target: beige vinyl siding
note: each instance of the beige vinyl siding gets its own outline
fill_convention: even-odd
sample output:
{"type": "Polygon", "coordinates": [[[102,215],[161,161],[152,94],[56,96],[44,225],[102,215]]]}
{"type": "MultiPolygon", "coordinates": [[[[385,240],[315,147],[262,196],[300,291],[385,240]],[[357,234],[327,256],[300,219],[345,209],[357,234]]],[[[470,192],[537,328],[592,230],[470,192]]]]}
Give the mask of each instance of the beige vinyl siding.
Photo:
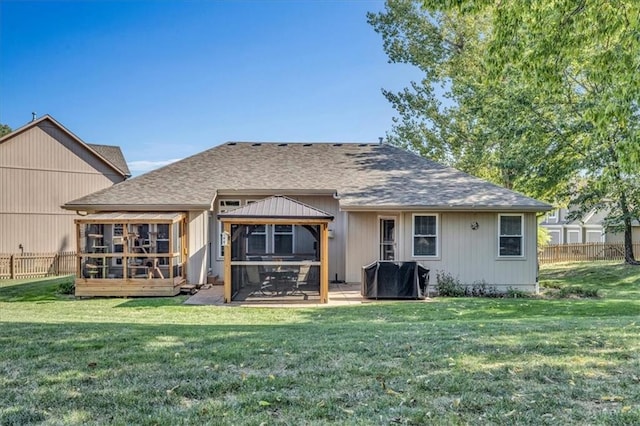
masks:
{"type": "MultiPolygon", "coordinates": [[[[415,260],[430,269],[430,285],[436,285],[436,271],[448,272],[465,284],[483,280],[488,284],[497,286],[502,290],[511,287],[536,292],[537,261],[536,246],[537,225],[535,213],[524,213],[524,257],[502,258],[498,256],[498,213],[416,212],[403,212],[399,219],[398,260],[415,260]],[[412,245],[413,241],[412,226],[414,214],[429,214],[438,213],[438,257],[413,257],[412,245]],[[479,227],[475,230],[471,230],[471,224],[477,222],[479,227]]],[[[361,267],[378,259],[378,218],[388,214],[368,213],[350,213],[348,218],[349,232],[347,243],[347,281],[358,283],[361,279],[361,267]]]]}
{"type": "Polygon", "coordinates": [[[321,210],[334,216],[334,221],[329,223],[328,228],[333,231],[334,238],[329,238],[329,281],[334,280],[337,274],[339,280],[345,280],[345,250],[346,232],[345,213],[340,211],[338,201],[332,197],[328,196],[293,196],[291,198],[321,210]]]}
{"type": "Polygon", "coordinates": [[[61,205],[69,201],[110,186],[124,178],[67,135],[49,122],[45,120],[37,125],[4,141],[0,146],[0,252],[11,253],[19,251],[18,245],[22,244],[26,252],[49,252],[75,249],[75,229],[73,221],[77,216],[74,212],[61,209],[61,205]]]}
{"type": "Polygon", "coordinates": [[[379,259],[379,229],[378,214],[374,212],[349,212],[347,217],[348,233],[346,244],[346,282],[361,282],[362,266],[367,265],[379,259]]]}
{"type": "MultiPolygon", "coordinates": [[[[329,224],[329,228],[334,231],[334,238],[329,240],[329,279],[334,280],[337,274],[339,280],[344,280],[345,274],[345,242],[346,234],[345,213],[339,210],[338,200],[330,196],[296,196],[284,194],[295,200],[299,201],[313,207],[324,211],[334,216],[334,221],[329,224]]],[[[210,218],[209,228],[211,236],[210,238],[212,254],[210,255],[212,273],[222,278],[224,274],[224,269],[223,260],[218,256],[219,232],[217,217],[219,206],[219,200],[239,200],[242,206],[246,205],[248,199],[256,201],[266,198],[272,195],[256,195],[254,196],[225,196],[215,200],[214,204],[215,208],[214,214],[210,218]]],[[[299,251],[308,246],[308,237],[300,231],[295,234],[296,242],[296,251],[299,251]]]]}
{"type": "MultiPolygon", "coordinates": [[[[624,232],[617,233],[605,233],[605,242],[610,243],[624,243],[624,232]]],[[[640,243],[640,227],[635,225],[632,229],[632,239],[633,243],[640,243]]],[[[640,257],[640,254],[634,253],[637,259],[640,257]]]]}
{"type": "MultiPolygon", "coordinates": [[[[439,259],[432,259],[408,256],[407,260],[415,260],[431,270],[430,283],[436,285],[436,271],[448,272],[465,284],[483,280],[488,284],[505,289],[509,286],[531,291],[536,290],[537,262],[536,244],[537,226],[535,213],[524,213],[524,230],[523,257],[499,257],[498,252],[499,213],[466,213],[444,212],[439,215],[439,259]],[[470,224],[478,222],[477,230],[473,230],[470,224]]],[[[405,252],[411,254],[413,212],[404,213],[404,232],[405,252]]]]}
{"type": "Polygon", "coordinates": [[[187,282],[190,284],[202,284],[206,283],[207,271],[208,249],[209,234],[208,229],[208,221],[209,211],[202,211],[200,212],[189,212],[187,221],[188,237],[188,252],[187,275],[187,282]]]}

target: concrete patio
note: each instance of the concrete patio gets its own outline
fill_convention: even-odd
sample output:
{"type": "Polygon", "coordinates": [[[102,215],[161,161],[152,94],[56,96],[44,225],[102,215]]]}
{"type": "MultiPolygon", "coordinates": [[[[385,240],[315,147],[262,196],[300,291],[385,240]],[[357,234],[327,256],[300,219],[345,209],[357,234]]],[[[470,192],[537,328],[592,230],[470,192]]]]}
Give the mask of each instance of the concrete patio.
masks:
{"type": "MultiPolygon", "coordinates": [[[[235,301],[225,305],[223,298],[223,293],[224,287],[221,285],[212,285],[206,288],[202,288],[183,303],[187,305],[202,305],[223,306],[230,307],[234,306],[253,307],[330,307],[352,305],[381,301],[366,299],[360,295],[360,283],[330,283],[329,288],[329,302],[326,304],[322,304],[315,301],[292,301],[274,300],[273,302],[267,301],[235,301]]],[[[403,301],[423,302],[432,300],[428,298],[424,300],[405,300],[403,301]]]]}

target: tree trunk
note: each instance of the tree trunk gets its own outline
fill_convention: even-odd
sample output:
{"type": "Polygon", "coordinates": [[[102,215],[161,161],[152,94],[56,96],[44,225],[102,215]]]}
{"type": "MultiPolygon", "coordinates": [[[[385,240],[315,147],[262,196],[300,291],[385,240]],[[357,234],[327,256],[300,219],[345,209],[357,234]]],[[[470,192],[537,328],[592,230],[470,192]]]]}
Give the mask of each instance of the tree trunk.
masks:
{"type": "Polygon", "coordinates": [[[632,228],[632,223],[625,193],[624,192],[621,194],[620,203],[621,210],[624,218],[624,234],[625,256],[625,263],[632,265],[640,265],[635,259],[633,251],[632,228]]]}

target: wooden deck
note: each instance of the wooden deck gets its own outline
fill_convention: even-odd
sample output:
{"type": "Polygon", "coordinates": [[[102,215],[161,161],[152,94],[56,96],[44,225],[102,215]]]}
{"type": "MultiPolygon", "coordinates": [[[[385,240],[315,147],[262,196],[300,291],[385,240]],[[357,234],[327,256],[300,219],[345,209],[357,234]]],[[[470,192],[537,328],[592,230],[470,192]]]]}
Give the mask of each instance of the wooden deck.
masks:
{"type": "Polygon", "coordinates": [[[173,279],[159,279],[155,278],[151,279],[95,279],[77,278],[75,282],[75,295],[82,297],[88,296],[121,297],[148,296],[152,297],[169,296],[174,296],[180,294],[181,286],[186,280],[181,277],[177,277],[173,279]]]}

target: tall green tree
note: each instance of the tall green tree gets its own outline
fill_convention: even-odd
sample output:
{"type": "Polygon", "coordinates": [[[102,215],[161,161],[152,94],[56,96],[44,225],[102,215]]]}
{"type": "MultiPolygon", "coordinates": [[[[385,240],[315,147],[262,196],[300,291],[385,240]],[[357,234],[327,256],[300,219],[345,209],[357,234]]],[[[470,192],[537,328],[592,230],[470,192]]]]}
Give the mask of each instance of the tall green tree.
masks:
{"type": "Polygon", "coordinates": [[[0,137],[1,137],[7,134],[11,133],[12,130],[8,125],[4,124],[0,124],[0,137]]]}
{"type": "Polygon", "coordinates": [[[622,227],[625,234],[626,262],[635,263],[631,243],[631,220],[639,214],[638,184],[640,157],[638,72],[640,68],[639,3],[630,1],[607,2],[558,0],[522,2],[514,0],[491,1],[418,2],[396,0],[388,2],[383,12],[369,15],[369,21],[381,35],[390,61],[410,63],[425,71],[424,79],[399,93],[384,92],[399,114],[389,139],[423,154],[524,193],[551,201],[568,201],[580,213],[592,208],[610,210],[609,223],[622,227]]]}

